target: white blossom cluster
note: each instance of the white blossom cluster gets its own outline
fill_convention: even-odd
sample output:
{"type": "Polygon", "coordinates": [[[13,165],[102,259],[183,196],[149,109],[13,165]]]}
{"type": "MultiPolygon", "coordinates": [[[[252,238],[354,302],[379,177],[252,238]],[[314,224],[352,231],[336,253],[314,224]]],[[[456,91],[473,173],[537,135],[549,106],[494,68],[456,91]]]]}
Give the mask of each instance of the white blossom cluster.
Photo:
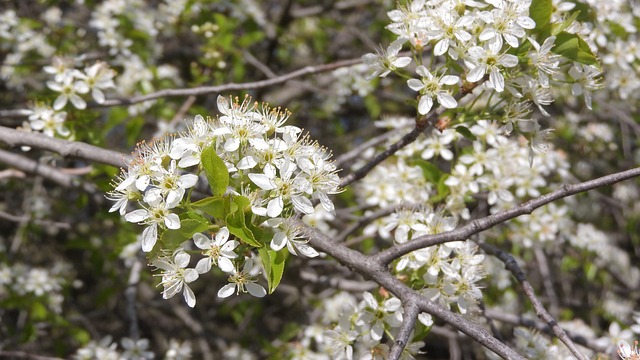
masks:
{"type": "MultiPolygon", "coordinates": [[[[388,357],[390,348],[403,320],[401,303],[399,299],[389,295],[383,296],[376,296],[368,292],[364,292],[359,302],[353,294],[340,292],[324,300],[316,312],[318,319],[302,331],[296,341],[287,344],[287,355],[294,359],[309,359],[320,360],[339,359],[343,360],[360,359],[384,359],[388,357]]],[[[406,346],[401,355],[401,359],[414,359],[414,355],[421,354],[420,350],[425,344],[421,341],[413,341],[406,346]]],[[[429,327],[433,325],[432,317],[425,313],[420,313],[418,327],[429,327]]]]}
{"type": "MultiPolygon", "coordinates": [[[[602,88],[601,73],[595,66],[576,62],[552,52],[556,39],[555,35],[536,39],[535,31],[536,24],[529,15],[531,1],[510,0],[461,1],[451,0],[437,1],[415,0],[387,13],[392,23],[386,27],[398,37],[383,52],[363,55],[363,61],[372,68],[368,78],[384,77],[393,72],[412,77],[407,82],[407,86],[418,93],[417,111],[422,115],[429,114],[438,105],[445,109],[454,109],[464,112],[458,101],[467,89],[477,86],[474,95],[479,98],[488,92],[494,97],[487,100],[486,108],[491,108],[491,114],[508,113],[512,115],[502,119],[486,113],[479,119],[502,120],[507,124],[509,129],[525,134],[532,144],[542,144],[547,133],[538,122],[537,118],[529,116],[528,106],[535,104],[543,115],[550,116],[545,107],[554,101],[554,90],[567,83],[572,85],[571,91],[574,96],[583,96],[587,107],[592,108],[592,91],[602,88]],[[400,52],[406,46],[412,51],[413,58],[400,52]],[[425,57],[423,51],[431,46],[431,56],[425,57]],[[408,75],[404,68],[414,71],[415,75],[408,75]],[[413,70],[409,65],[416,60],[413,70]]],[[[553,25],[558,25],[565,19],[552,16],[553,25]]]]}
{"type": "Polygon", "coordinates": [[[64,278],[68,275],[66,266],[59,264],[55,264],[51,269],[47,269],[39,267],[32,267],[21,263],[10,265],[4,264],[0,264],[0,299],[5,298],[13,294],[27,298],[31,297],[43,299],[50,310],[59,314],[62,310],[62,304],[64,300],[63,287],[69,281],[64,278]]]}
{"type": "MultiPolygon", "coordinates": [[[[267,245],[275,252],[285,248],[293,255],[302,254],[311,258],[319,254],[300,237],[300,232],[292,221],[296,213],[310,215],[316,212],[312,201],[317,201],[324,210],[331,213],[335,208],[328,195],[337,193],[340,181],[328,151],[311,140],[297,127],[284,124],[291,115],[286,111],[271,108],[264,103],[260,108],[249,99],[230,101],[226,97],[218,96],[218,109],[223,116],[206,120],[200,115],[196,116],[186,132],[139,146],[137,157],[116,180],[108,198],[115,202],[110,211],[118,211],[127,221],[144,225],[140,247],[145,252],[151,252],[164,232],[181,229],[182,221],[191,214],[190,193],[199,180],[199,173],[208,171],[202,163],[203,152],[213,150],[224,166],[216,179],[207,178],[211,181],[225,181],[229,184],[216,196],[247,199],[247,212],[251,214],[249,222],[271,235],[267,245]],[[142,208],[130,211],[128,204],[137,204],[142,208]]],[[[195,297],[187,284],[197,279],[199,274],[209,272],[214,264],[229,275],[230,284],[222,288],[218,294],[221,298],[229,296],[234,292],[248,292],[255,296],[265,296],[265,288],[255,283],[259,263],[252,258],[239,255],[247,245],[257,246],[235,236],[231,236],[224,219],[214,218],[206,226],[218,232],[213,238],[196,232],[193,236],[194,245],[205,255],[194,269],[188,268],[191,256],[180,246],[160,241],[157,251],[161,255],[153,264],[162,270],[163,297],[169,298],[182,290],[188,305],[195,306],[195,297]]]]}
{"type": "Polygon", "coordinates": [[[97,62],[82,71],[73,67],[60,57],[54,57],[52,65],[44,67],[44,71],[52,76],[53,80],[47,81],[47,87],[58,94],[52,105],[41,102],[36,102],[29,111],[28,123],[24,123],[23,130],[28,131],[39,131],[50,137],[70,137],[72,133],[65,124],[68,115],[67,111],[62,111],[69,102],[77,109],[83,110],[88,106],[82,95],[90,93],[94,101],[99,104],[105,101],[104,91],[115,88],[114,78],[116,74],[105,62],[97,62]]]}
{"type": "MultiPolygon", "coordinates": [[[[149,340],[145,338],[135,340],[130,338],[125,337],[121,339],[120,343],[122,350],[118,349],[118,343],[113,341],[112,336],[106,336],[98,341],[91,341],[86,345],[79,348],[73,356],[73,360],[92,360],[96,359],[113,360],[145,360],[156,359],[156,354],[149,350],[149,340]]],[[[166,360],[186,360],[192,358],[192,348],[189,341],[182,342],[173,338],[169,340],[168,349],[162,358],[166,360]]]]}

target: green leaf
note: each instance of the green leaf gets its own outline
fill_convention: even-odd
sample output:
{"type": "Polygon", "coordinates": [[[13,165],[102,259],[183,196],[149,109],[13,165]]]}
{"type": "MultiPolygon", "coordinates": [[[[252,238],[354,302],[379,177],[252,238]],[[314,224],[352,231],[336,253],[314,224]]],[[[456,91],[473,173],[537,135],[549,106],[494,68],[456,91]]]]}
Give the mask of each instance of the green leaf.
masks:
{"type": "Polygon", "coordinates": [[[191,206],[215,218],[224,219],[226,215],[225,203],[225,199],[221,197],[209,197],[190,204],[191,206]]]}
{"type": "Polygon", "coordinates": [[[181,228],[173,230],[169,229],[163,232],[160,239],[164,247],[173,249],[178,247],[183,242],[193,237],[194,234],[205,231],[209,228],[209,224],[205,219],[205,221],[189,218],[181,219],[181,228]]]}
{"type": "Polygon", "coordinates": [[[422,159],[416,159],[411,162],[419,167],[423,170],[423,175],[428,182],[432,184],[437,184],[439,180],[442,175],[442,172],[437,166],[430,162],[422,159]]]}
{"type": "MultiPolygon", "coordinates": [[[[529,11],[529,17],[535,21],[536,25],[533,31],[538,34],[546,34],[550,33],[550,21],[553,10],[552,0],[532,0],[529,11]]],[[[540,44],[546,37],[545,35],[544,38],[539,40],[540,44]]]]}
{"type": "Polygon", "coordinates": [[[600,66],[597,58],[593,53],[586,42],[578,35],[565,32],[561,32],[556,36],[555,46],[551,49],[555,53],[561,55],[567,58],[583,64],[600,66]]]}
{"type": "Polygon", "coordinates": [[[478,139],[477,138],[470,130],[470,129],[464,126],[456,126],[455,129],[455,131],[462,135],[466,138],[472,141],[476,141],[478,139]]]}
{"type": "Polygon", "coordinates": [[[268,282],[268,290],[269,294],[273,293],[281,281],[284,270],[286,257],[283,251],[275,251],[267,247],[263,247],[258,250],[265,272],[268,282]]]}
{"type": "Polygon", "coordinates": [[[245,216],[245,210],[250,212],[250,200],[243,196],[235,196],[232,201],[231,206],[236,211],[229,213],[226,217],[226,221],[229,232],[237,237],[247,244],[251,246],[259,248],[263,246],[256,238],[252,230],[247,226],[245,216]]]}
{"type": "Polygon", "coordinates": [[[224,162],[217,154],[213,144],[204,149],[201,154],[201,162],[210,187],[214,196],[223,196],[229,183],[229,174],[226,166],[224,162]]]}

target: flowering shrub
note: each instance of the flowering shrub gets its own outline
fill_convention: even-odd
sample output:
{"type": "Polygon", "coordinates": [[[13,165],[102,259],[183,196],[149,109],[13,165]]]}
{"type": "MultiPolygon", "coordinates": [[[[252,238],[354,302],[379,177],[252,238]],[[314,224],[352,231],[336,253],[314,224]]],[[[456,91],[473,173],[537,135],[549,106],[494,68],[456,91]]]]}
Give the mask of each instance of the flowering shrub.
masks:
{"type": "Polygon", "coordinates": [[[0,143],[0,187],[0,358],[51,356],[80,359],[238,359],[419,359],[426,358],[595,359],[638,359],[639,320],[637,291],[640,275],[637,258],[640,189],[636,177],[640,176],[640,129],[636,106],[639,91],[638,9],[624,1],[568,0],[426,0],[312,3],[244,0],[234,1],[77,1],[9,4],[0,10],[0,143]],[[277,106],[252,101],[251,95],[277,106]]]}

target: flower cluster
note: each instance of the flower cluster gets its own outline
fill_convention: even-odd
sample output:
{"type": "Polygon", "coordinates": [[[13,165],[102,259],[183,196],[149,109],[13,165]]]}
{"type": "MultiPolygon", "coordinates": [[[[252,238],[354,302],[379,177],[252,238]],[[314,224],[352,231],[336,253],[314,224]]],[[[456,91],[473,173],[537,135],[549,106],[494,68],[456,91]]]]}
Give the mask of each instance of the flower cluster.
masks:
{"type": "MultiPolygon", "coordinates": [[[[362,295],[362,300],[358,301],[355,296],[344,292],[340,292],[329,298],[325,298],[317,313],[310,316],[319,316],[316,324],[309,326],[301,332],[295,343],[289,343],[287,353],[291,358],[300,359],[384,359],[388,357],[390,348],[403,320],[401,303],[399,299],[389,295],[377,296],[366,291],[362,295]]],[[[424,345],[423,341],[413,341],[406,346],[402,354],[402,359],[413,359],[424,345]]],[[[433,323],[431,316],[422,312],[419,316],[418,328],[432,327],[433,323]]]]}
{"type": "Polygon", "coordinates": [[[586,45],[579,48],[575,44],[584,42],[578,34],[560,30],[566,28],[571,24],[561,24],[562,19],[554,17],[549,24],[536,24],[533,18],[544,21],[539,13],[529,14],[531,0],[437,1],[416,0],[389,12],[392,23],[386,27],[397,36],[386,51],[376,54],[365,54],[362,60],[372,68],[368,78],[383,77],[393,72],[410,77],[404,70],[413,60],[400,52],[407,45],[416,60],[415,76],[407,81],[408,87],[418,93],[417,109],[419,114],[428,115],[438,105],[445,109],[456,109],[453,113],[466,122],[481,120],[503,120],[510,128],[526,136],[534,147],[544,146],[547,131],[542,129],[536,117],[519,118],[518,115],[527,115],[530,104],[535,104],[543,115],[550,116],[545,107],[554,101],[553,90],[567,83],[572,85],[571,91],[574,96],[583,96],[587,107],[592,108],[592,91],[602,88],[601,72],[597,66],[597,58],[586,45]],[[480,104],[484,103],[484,110],[460,108],[458,101],[475,87],[479,88],[474,93],[480,104]],[[424,48],[432,47],[431,57],[425,57],[424,48]],[[500,118],[499,112],[509,113],[514,116],[500,118]]]}
{"type": "MultiPolygon", "coordinates": [[[[196,116],[186,132],[139,145],[137,157],[117,179],[108,197],[115,202],[110,211],[118,211],[127,221],[145,225],[141,242],[143,251],[151,253],[154,265],[163,270],[164,297],[169,298],[182,290],[188,305],[195,306],[195,298],[187,284],[197,279],[199,274],[209,272],[214,265],[228,274],[230,283],[219,292],[220,297],[230,296],[237,286],[237,292],[248,292],[255,296],[265,296],[265,289],[255,283],[259,263],[250,256],[239,256],[251,249],[258,249],[262,263],[275,261],[276,253],[286,247],[289,253],[313,257],[319,254],[301,238],[294,219],[297,213],[308,215],[315,213],[314,200],[326,211],[333,212],[334,206],[328,195],[338,192],[339,178],[328,151],[311,140],[297,127],[284,124],[290,115],[287,111],[254,104],[249,98],[234,102],[220,96],[218,100],[219,118],[213,119],[196,116]],[[191,239],[204,256],[193,269],[188,268],[190,257],[181,241],[191,239]],[[193,202],[191,194],[203,175],[208,181],[212,196],[193,202]],[[216,231],[215,237],[203,236],[204,231],[216,231]],[[130,203],[139,204],[141,208],[129,211],[130,203]],[[266,250],[273,252],[273,259],[266,250]]],[[[276,286],[270,282],[271,291],[276,286]]]]}

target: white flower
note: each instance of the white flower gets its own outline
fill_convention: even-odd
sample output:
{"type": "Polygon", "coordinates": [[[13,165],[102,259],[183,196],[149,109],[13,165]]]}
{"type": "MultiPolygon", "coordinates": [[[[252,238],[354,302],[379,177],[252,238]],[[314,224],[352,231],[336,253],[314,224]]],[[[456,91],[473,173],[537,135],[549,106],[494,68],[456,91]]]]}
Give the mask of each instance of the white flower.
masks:
{"type": "Polygon", "coordinates": [[[222,227],[215,236],[215,239],[207,237],[200,233],[194,234],[193,239],[197,247],[203,250],[203,253],[206,257],[200,260],[197,264],[195,268],[198,273],[202,274],[210,271],[213,264],[217,265],[223,272],[233,272],[235,268],[231,260],[236,258],[238,255],[233,251],[239,244],[238,240],[229,241],[229,231],[226,227],[222,227]]]}
{"type": "Polygon", "coordinates": [[[397,56],[401,49],[405,39],[401,39],[395,41],[390,44],[386,51],[376,54],[369,53],[362,56],[363,62],[371,67],[373,71],[364,78],[367,80],[371,80],[376,77],[386,77],[390,72],[400,68],[406,67],[411,61],[411,57],[399,57],[397,56]]]}
{"type": "Polygon", "coordinates": [[[532,63],[538,70],[538,79],[542,87],[549,87],[549,75],[553,76],[558,72],[560,56],[555,54],[551,53],[551,49],[554,45],[556,37],[555,36],[551,36],[544,40],[542,45],[538,44],[535,40],[529,37],[528,39],[535,49],[535,51],[531,53],[529,57],[532,63]]]}
{"type": "Polygon", "coordinates": [[[92,96],[97,103],[101,104],[105,102],[105,96],[102,89],[115,88],[115,84],[113,80],[116,74],[115,70],[110,69],[106,63],[101,62],[97,62],[90,67],[85,68],[85,73],[77,70],[74,72],[74,76],[81,80],[91,91],[92,96]]]}
{"type": "Polygon", "coordinates": [[[253,296],[260,298],[266,296],[266,290],[261,285],[257,284],[254,274],[258,268],[256,263],[255,266],[252,258],[246,259],[242,270],[234,269],[234,273],[227,279],[230,283],[222,287],[218,292],[218,297],[223,298],[231,296],[235,291],[238,296],[241,292],[245,293],[248,292],[253,296]]]}
{"type": "Polygon", "coordinates": [[[362,314],[357,323],[360,327],[367,324],[371,326],[370,331],[370,335],[372,339],[377,341],[381,340],[386,326],[397,327],[401,325],[402,323],[401,301],[397,298],[393,297],[385,300],[381,306],[370,292],[363,292],[363,300],[366,306],[362,314]]]}
{"type": "Polygon", "coordinates": [[[84,94],[89,92],[89,88],[86,83],[79,81],[74,81],[74,76],[68,72],[60,81],[48,81],[47,86],[52,90],[61,93],[54,102],[53,106],[54,110],[61,110],[67,103],[69,101],[78,109],[86,109],[86,102],[77,94],[84,94]]]}
{"type": "Polygon", "coordinates": [[[149,339],[142,339],[134,340],[126,337],[121,339],[121,343],[124,350],[122,356],[124,359],[131,360],[140,360],[153,359],[155,355],[153,352],[147,350],[149,346],[149,339]]]}
{"type": "Polygon", "coordinates": [[[585,65],[578,63],[574,63],[573,67],[569,71],[569,75],[576,81],[572,87],[572,94],[576,96],[584,95],[586,105],[588,109],[592,110],[592,101],[591,92],[603,87],[601,79],[601,72],[593,66],[589,65],[585,65]]]}
{"type": "Polygon", "coordinates": [[[493,88],[498,92],[502,92],[505,88],[504,77],[500,71],[500,67],[510,68],[515,67],[518,63],[518,58],[513,55],[504,53],[500,55],[500,44],[497,42],[492,42],[484,48],[479,46],[474,46],[468,50],[468,60],[465,60],[465,63],[470,70],[467,76],[466,80],[470,82],[478,82],[484,77],[487,72],[489,73],[489,82],[493,88]]]}
{"type": "MultiPolygon", "coordinates": [[[[433,98],[436,97],[440,105],[449,109],[457,107],[457,101],[450,95],[448,91],[443,89],[443,85],[456,85],[460,80],[458,76],[450,75],[442,75],[439,77],[434,77],[427,68],[421,65],[416,68],[416,73],[422,77],[420,80],[416,79],[410,79],[406,82],[410,88],[415,91],[419,91],[421,95],[418,106],[418,112],[423,115],[427,114],[433,106],[433,98]]],[[[442,72],[446,72],[446,67],[442,72]]]]}
{"type": "Polygon", "coordinates": [[[190,260],[190,255],[185,252],[181,249],[174,253],[173,259],[165,257],[154,260],[153,265],[163,270],[162,275],[162,280],[161,284],[164,288],[163,293],[163,298],[168,299],[172,297],[182,290],[185,301],[190,307],[194,307],[196,303],[195,295],[187,284],[193,282],[199,277],[198,273],[195,269],[187,268],[190,260]]]}
{"type": "Polygon", "coordinates": [[[309,240],[301,240],[301,231],[295,224],[293,218],[270,218],[265,223],[274,228],[274,235],[270,243],[270,248],[276,251],[282,249],[286,244],[288,251],[295,256],[299,252],[308,257],[316,257],[320,254],[317,251],[307,244],[309,240]]]}
{"type": "Polygon", "coordinates": [[[180,219],[178,215],[170,212],[166,202],[161,202],[148,208],[135,210],[125,215],[125,220],[135,223],[142,223],[149,226],[142,232],[142,249],[144,252],[148,252],[152,250],[157,240],[157,236],[158,226],[165,227],[168,229],[179,229],[181,226],[180,219]]]}
{"type": "Polygon", "coordinates": [[[489,12],[484,12],[479,15],[481,19],[492,26],[485,29],[479,36],[479,41],[486,41],[491,39],[501,48],[503,44],[502,38],[512,47],[516,48],[520,45],[518,39],[525,36],[525,29],[534,29],[536,24],[528,15],[531,0],[487,0],[486,2],[492,4],[495,8],[489,12]]]}

